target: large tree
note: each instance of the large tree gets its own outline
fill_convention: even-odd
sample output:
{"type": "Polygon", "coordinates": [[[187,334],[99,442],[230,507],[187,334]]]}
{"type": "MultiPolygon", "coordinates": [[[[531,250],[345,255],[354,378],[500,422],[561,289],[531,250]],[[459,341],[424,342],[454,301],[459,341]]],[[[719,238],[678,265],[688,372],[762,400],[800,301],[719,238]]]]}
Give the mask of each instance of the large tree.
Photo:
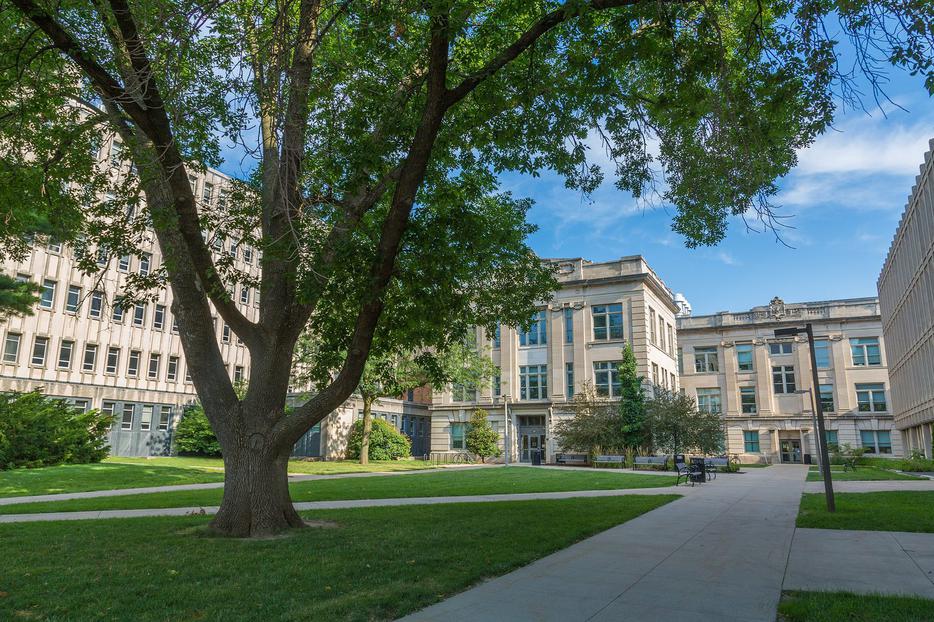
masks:
{"type": "Polygon", "coordinates": [[[852,37],[861,66],[875,76],[874,56],[931,77],[931,3],[927,0],[737,0],[717,3],[704,0],[278,0],[0,0],[0,143],[13,165],[26,171],[21,198],[86,218],[75,246],[104,244],[110,253],[133,248],[152,228],[165,258],[164,270],[134,284],[142,290],[167,280],[191,377],[224,452],[226,489],[212,528],[231,535],[263,534],[302,524],[289,499],[285,465],[291,444],[355,390],[375,335],[402,332],[415,348],[462,320],[492,327],[493,317],[517,325],[527,320],[532,299],[546,297],[550,278],[524,245],[526,204],[496,190],[497,172],[556,170],[573,187],[589,192],[602,181],[602,171],[588,161],[588,139],[595,138],[613,159],[618,188],[641,195],[661,169],[664,196],[676,209],[674,227],[692,245],[719,242],[729,217],[757,210],[767,219],[775,180],[793,167],[797,150],[809,144],[832,121],[834,90],[848,92],[849,71],[836,62],[835,28],[852,37]],[[287,415],[285,405],[292,351],[305,325],[322,321],[338,307],[343,365],[329,384],[287,415]],[[224,138],[240,143],[256,168],[230,212],[216,218],[198,206],[187,174],[201,165],[219,165],[224,138]],[[201,234],[216,227],[263,250],[260,319],[249,321],[227,294],[231,283],[248,278],[212,255],[201,234]],[[249,388],[239,400],[224,368],[211,320],[211,305],[250,350],[252,365],[249,388]],[[97,173],[87,154],[102,131],[120,135],[133,170],[124,184],[97,173]],[[145,213],[132,209],[144,195],[145,213]]]}

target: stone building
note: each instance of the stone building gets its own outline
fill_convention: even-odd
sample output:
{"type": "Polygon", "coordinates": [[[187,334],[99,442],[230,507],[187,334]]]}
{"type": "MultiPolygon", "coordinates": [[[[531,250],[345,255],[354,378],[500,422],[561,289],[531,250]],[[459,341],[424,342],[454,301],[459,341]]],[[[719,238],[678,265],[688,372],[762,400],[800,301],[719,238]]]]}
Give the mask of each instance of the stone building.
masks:
{"type": "Polygon", "coordinates": [[[723,414],[727,451],[745,462],[816,462],[816,422],[811,392],[822,401],[829,443],[865,447],[870,455],[897,456],[902,454],[900,434],[894,430],[887,365],[878,299],[866,298],[787,304],[777,297],[768,305],[741,312],[726,312],[677,318],[681,390],[697,399],[699,408],[723,414]],[[813,324],[819,386],[815,391],[806,337],[776,339],[773,332],[778,328],[802,325],[813,324]]]}
{"type": "Polygon", "coordinates": [[[560,288],[551,301],[541,306],[528,332],[502,325],[492,336],[476,331],[478,347],[488,349],[501,374],[486,385],[478,387],[458,386],[434,394],[431,410],[431,447],[433,452],[463,452],[466,424],[476,407],[488,410],[492,426],[502,437],[507,436],[510,461],[529,462],[535,450],[544,450],[544,461],[551,463],[560,447],[553,433],[555,421],[567,415],[565,406],[585,383],[592,383],[600,393],[613,397],[619,393],[617,366],[626,342],[632,345],[637,361],[639,374],[651,382],[673,389],[678,387],[676,356],[677,341],[675,315],[678,310],[670,290],[640,255],[603,263],[594,263],[581,258],[548,260],[556,266],[560,288]]]}
{"type": "Polygon", "coordinates": [[[907,451],[917,450],[932,458],[932,426],[934,422],[934,155],[934,139],[932,139],[899,225],[878,281],[886,350],[889,361],[895,424],[904,437],[907,451]]]}

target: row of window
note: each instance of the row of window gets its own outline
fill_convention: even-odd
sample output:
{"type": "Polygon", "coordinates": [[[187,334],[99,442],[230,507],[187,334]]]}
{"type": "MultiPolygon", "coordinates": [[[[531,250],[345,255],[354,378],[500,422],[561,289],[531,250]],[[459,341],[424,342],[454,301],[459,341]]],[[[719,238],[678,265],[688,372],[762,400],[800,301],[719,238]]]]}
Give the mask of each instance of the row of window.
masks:
{"type": "MultiPolygon", "coordinates": [[[[868,454],[892,454],[891,433],[888,431],[860,430],[860,444],[868,454]]],[[[760,435],[759,431],[744,431],[744,452],[749,453],[761,453],[760,435]]],[[[826,430],[826,439],[828,446],[839,445],[838,430],[826,430]]]]}
{"type": "MultiPolygon", "coordinates": [[[[882,366],[881,349],[878,337],[850,338],[850,346],[853,366],[882,366]]],[[[699,373],[711,373],[720,371],[718,346],[694,347],[694,372],[699,373]]],[[[753,343],[739,343],[734,346],[737,370],[741,372],[750,372],[755,371],[753,343]]],[[[830,342],[826,339],[815,340],[814,353],[818,369],[830,369],[832,365],[830,342]]],[[[794,345],[792,341],[780,341],[768,343],[770,356],[779,356],[792,354],[794,345]]],[[[679,349],[679,365],[683,374],[683,355],[679,349]]]]}
{"type": "Polygon", "coordinates": [[[650,307],[649,310],[649,335],[651,343],[672,356],[674,355],[674,331],[673,326],[665,321],[664,317],[658,314],[656,331],[656,311],[650,307]]]}
{"type": "MultiPolygon", "coordinates": [[[[156,430],[167,431],[170,425],[173,409],[170,405],[137,404],[123,401],[119,414],[120,431],[130,431],[134,430],[145,431],[150,431],[157,415],[156,430]],[[139,417],[134,416],[139,409],[139,417]]],[[[103,401],[101,411],[113,417],[117,416],[117,402],[103,401]]],[[[116,425],[116,417],[113,424],[116,425]]]]}
{"type": "MultiPolygon", "coordinates": [[[[624,340],[623,317],[622,303],[604,305],[593,305],[591,309],[593,324],[593,340],[598,341],[624,340]]],[[[519,346],[535,346],[548,345],[547,315],[545,311],[539,311],[533,317],[528,329],[519,331],[519,346]]],[[[563,321],[564,343],[569,344],[574,343],[573,308],[567,307],[562,310],[563,321]]],[[[501,348],[501,328],[497,326],[492,337],[493,348],[501,348]]],[[[668,324],[668,342],[672,343],[673,328],[668,324]]],[[[660,326],[665,324],[661,321],[660,326]]]]}
{"type": "MultiPolygon", "coordinates": [[[[856,383],[855,388],[859,412],[887,412],[887,406],[884,383],[856,383]]],[[[719,388],[697,388],[697,395],[698,410],[718,414],[722,412],[721,392],[719,388]]],[[[743,386],[739,388],[741,412],[745,414],[756,415],[758,411],[756,392],[756,386],[743,386]]],[[[776,394],[780,385],[785,393],[794,392],[794,382],[793,369],[789,372],[787,367],[774,368],[782,371],[774,372],[776,385],[776,394]]],[[[832,384],[820,384],[819,389],[819,398],[822,410],[828,413],[835,412],[834,389],[832,384]]]]}
{"type": "MultiPolygon", "coordinates": [[[[104,359],[104,373],[114,375],[118,373],[122,354],[122,348],[111,346],[104,349],[98,344],[86,343],[80,360],[80,372],[97,373],[99,357],[104,359]]],[[[36,367],[46,367],[51,344],[50,337],[36,335],[34,339],[29,365],[36,367]]],[[[76,341],[62,338],[59,345],[56,369],[64,371],[71,371],[77,352],[76,341]]],[[[2,356],[3,363],[17,364],[23,335],[17,333],[7,332],[4,342],[2,356]]],[[[143,355],[142,351],[130,349],[127,357],[125,372],[127,377],[136,378],[140,377],[143,355]]],[[[146,365],[146,377],[150,380],[160,380],[163,358],[160,353],[150,353],[146,365]]],[[[168,356],[165,371],[165,381],[177,381],[181,364],[180,356],[168,356]]],[[[233,366],[233,377],[236,382],[243,382],[246,378],[244,366],[237,365],[233,366]]],[[[186,370],[185,381],[190,382],[190,375],[186,370]]]]}

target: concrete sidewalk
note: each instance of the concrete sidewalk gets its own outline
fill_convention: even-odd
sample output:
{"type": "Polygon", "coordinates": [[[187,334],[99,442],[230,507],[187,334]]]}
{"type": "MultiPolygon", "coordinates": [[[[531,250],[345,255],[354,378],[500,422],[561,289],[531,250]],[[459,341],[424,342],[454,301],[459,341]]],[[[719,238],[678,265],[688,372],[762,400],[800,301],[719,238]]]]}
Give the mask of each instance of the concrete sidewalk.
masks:
{"type": "Polygon", "coordinates": [[[622,620],[774,622],[807,467],[778,465],[765,469],[753,469],[740,476],[722,476],[695,489],[685,497],[501,577],[496,578],[407,617],[404,621],[475,621],[622,620]]]}
{"type": "Polygon", "coordinates": [[[879,531],[867,531],[799,528],[795,532],[784,582],[784,590],[845,591],[859,593],[879,593],[895,595],[909,595],[934,599],[934,534],[879,531]]]}
{"type": "MultiPolygon", "coordinates": [[[[848,493],[896,491],[934,491],[934,480],[879,480],[877,481],[832,481],[835,492],[848,493]]],[[[823,481],[816,482],[806,482],[804,491],[810,493],[824,493],[823,481]]]]}
{"type": "MultiPolygon", "coordinates": [[[[482,503],[508,501],[562,499],[586,497],[608,497],[630,495],[656,495],[675,494],[688,495],[701,493],[703,487],[692,487],[683,485],[679,487],[669,487],[529,493],[490,494],[484,495],[372,499],[342,500],[294,503],[295,508],[300,511],[342,509],[373,507],[424,505],[458,503],[482,503]]],[[[211,515],[217,512],[218,508],[214,507],[197,507],[61,512],[0,515],[0,524],[7,523],[128,518],[163,516],[181,516],[195,514],[211,515]]]]}

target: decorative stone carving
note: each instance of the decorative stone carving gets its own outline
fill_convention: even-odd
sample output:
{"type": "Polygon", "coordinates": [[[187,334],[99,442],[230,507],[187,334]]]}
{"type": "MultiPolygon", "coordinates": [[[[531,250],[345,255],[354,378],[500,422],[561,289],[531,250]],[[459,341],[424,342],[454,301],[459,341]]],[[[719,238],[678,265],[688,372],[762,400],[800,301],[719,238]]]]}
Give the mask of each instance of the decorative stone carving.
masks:
{"type": "Polygon", "coordinates": [[[769,302],[769,316],[774,319],[782,319],[786,314],[785,303],[780,297],[776,296],[769,302]]]}

